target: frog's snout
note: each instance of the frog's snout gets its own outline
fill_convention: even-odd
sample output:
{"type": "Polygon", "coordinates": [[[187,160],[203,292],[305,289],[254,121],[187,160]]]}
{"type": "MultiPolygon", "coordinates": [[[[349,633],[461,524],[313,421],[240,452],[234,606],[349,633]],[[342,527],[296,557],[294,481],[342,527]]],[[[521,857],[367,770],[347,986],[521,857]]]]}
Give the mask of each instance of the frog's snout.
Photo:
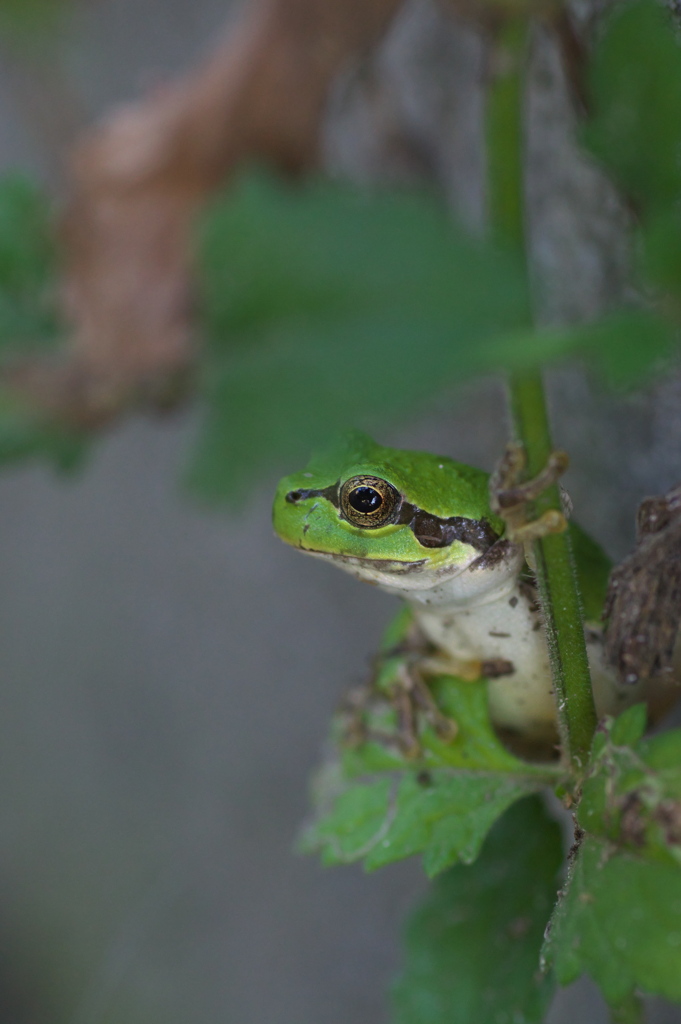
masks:
{"type": "Polygon", "coordinates": [[[306,489],[302,488],[292,490],[286,493],[285,500],[287,503],[296,505],[310,498],[314,498],[322,496],[325,493],[317,489],[306,489]]]}

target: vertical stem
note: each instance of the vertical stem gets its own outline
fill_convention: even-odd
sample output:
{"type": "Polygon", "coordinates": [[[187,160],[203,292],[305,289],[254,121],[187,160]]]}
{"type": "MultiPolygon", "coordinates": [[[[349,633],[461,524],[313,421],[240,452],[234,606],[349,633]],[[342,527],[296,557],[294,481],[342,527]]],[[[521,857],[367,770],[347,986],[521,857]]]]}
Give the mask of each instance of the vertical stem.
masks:
{"type": "Polygon", "coordinates": [[[517,18],[509,21],[498,32],[492,57],[491,80],[487,95],[486,111],[487,171],[487,199],[489,223],[492,233],[503,243],[512,245],[524,252],[525,248],[524,204],[523,83],[522,69],[528,42],[528,26],[525,19],[517,18]]]}
{"type": "MultiPolygon", "coordinates": [[[[581,601],[578,589],[569,532],[553,534],[533,543],[535,570],[538,582],[558,709],[558,717],[565,754],[569,757],[578,773],[586,763],[597,723],[584,634],[581,601]]],[[[528,373],[511,378],[511,401],[516,433],[528,453],[528,473],[532,477],[545,465],[552,448],[542,381],[539,373],[528,373]]],[[[555,485],[542,493],[534,504],[534,514],[538,516],[548,509],[561,507],[559,488],[555,485]]]]}
{"type": "MultiPolygon", "coordinates": [[[[557,702],[557,713],[564,754],[578,774],[585,765],[597,723],[584,636],[581,603],[577,585],[568,532],[551,535],[534,543],[534,557],[557,702]]],[[[526,253],[524,210],[523,74],[528,40],[528,23],[523,19],[513,19],[498,34],[492,81],[489,88],[487,110],[488,200],[492,232],[502,242],[526,253]]],[[[527,452],[527,477],[534,477],[545,465],[553,448],[541,374],[537,372],[525,372],[510,376],[510,394],[515,433],[527,452]]],[[[555,485],[540,495],[531,511],[538,516],[549,508],[561,508],[559,488],[555,485]]],[[[528,296],[528,320],[532,318],[530,301],[528,296]]]]}

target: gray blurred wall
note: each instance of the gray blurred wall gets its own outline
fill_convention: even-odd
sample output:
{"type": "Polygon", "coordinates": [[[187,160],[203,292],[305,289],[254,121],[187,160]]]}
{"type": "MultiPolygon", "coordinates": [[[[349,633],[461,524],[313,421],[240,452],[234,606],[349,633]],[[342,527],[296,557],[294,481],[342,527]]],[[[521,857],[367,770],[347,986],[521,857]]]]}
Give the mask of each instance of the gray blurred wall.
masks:
{"type": "MultiPolygon", "coordinates": [[[[4,1024],[380,1024],[387,1021],[386,986],[399,965],[398,924],[424,885],[417,863],[398,864],[366,878],[356,867],[326,871],[293,853],[296,833],[306,813],[308,778],[317,761],[330,714],[347,685],[362,679],[381,628],[394,608],[390,599],[285,548],[271,535],[269,508],[274,479],[265,483],[236,517],[201,508],[178,484],[196,426],[194,413],[158,423],[140,419],[125,423],[102,440],[81,477],[64,480],[39,467],[15,469],[0,476],[0,670],[3,698],[0,726],[0,1021],[4,1024]]],[[[376,62],[347,74],[332,97],[326,140],[329,166],[360,179],[435,177],[472,226],[480,223],[479,41],[424,3],[412,3],[376,62]]],[[[623,215],[606,182],[570,148],[570,120],[549,40],[538,43],[532,111],[536,203],[531,213],[535,250],[548,282],[543,304],[547,320],[583,315],[607,304],[622,286],[626,262],[618,245],[623,215]],[[571,202],[586,177],[590,201],[575,222],[571,202]]],[[[573,454],[569,483],[578,516],[616,557],[628,550],[636,501],[678,480],[681,383],[673,377],[642,397],[605,397],[577,370],[554,375],[552,385],[557,441],[573,454]]],[[[69,81],[87,116],[190,64],[223,24],[227,6],[214,0],[103,0],[83,7],[61,49],[69,81]]],[[[506,438],[498,385],[487,381],[444,399],[428,418],[386,432],[380,441],[443,451],[489,469],[506,438]]],[[[7,52],[0,68],[0,162],[50,176],[55,154],[44,136],[45,85],[7,52]]],[[[549,1024],[584,1018],[598,1024],[607,1018],[586,982],[560,995],[549,1024]]],[[[681,1021],[681,1012],[657,1004],[649,1018],[656,1024],[681,1021]]]]}

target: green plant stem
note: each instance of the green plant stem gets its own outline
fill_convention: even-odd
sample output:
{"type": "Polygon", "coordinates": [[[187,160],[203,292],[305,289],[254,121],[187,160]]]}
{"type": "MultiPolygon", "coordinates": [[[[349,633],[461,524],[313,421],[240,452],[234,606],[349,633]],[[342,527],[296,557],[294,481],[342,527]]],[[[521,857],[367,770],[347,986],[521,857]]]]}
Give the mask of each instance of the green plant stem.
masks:
{"type": "MultiPolygon", "coordinates": [[[[558,717],[564,750],[579,775],[587,760],[597,722],[584,635],[582,608],[578,589],[569,533],[547,535],[533,545],[536,577],[538,582],[558,709],[558,717]]],[[[527,452],[529,477],[534,476],[546,463],[552,448],[541,374],[528,373],[511,378],[511,402],[516,434],[527,452]]],[[[537,517],[550,508],[561,509],[559,488],[555,485],[543,492],[535,502],[533,512],[537,517]]]]}
{"type": "Polygon", "coordinates": [[[645,1009],[642,1000],[633,992],[627,999],[617,1006],[610,1006],[610,1016],[611,1024],[644,1024],[645,1020],[645,1009]]]}
{"type": "MultiPolygon", "coordinates": [[[[597,722],[583,628],[583,616],[568,532],[548,536],[533,544],[535,567],[544,618],[557,703],[557,711],[564,756],[579,775],[585,766],[597,722]]],[[[524,70],[528,31],[527,20],[514,18],[499,34],[496,66],[488,94],[487,133],[489,208],[492,231],[503,243],[512,245],[526,255],[524,219],[524,158],[523,114],[524,70]]],[[[511,375],[510,394],[515,433],[527,456],[527,477],[531,478],[544,468],[553,448],[541,374],[534,372],[511,375]]],[[[539,516],[547,509],[561,509],[559,489],[555,484],[540,495],[530,513],[539,516]]],[[[528,320],[532,320],[530,300],[528,296],[528,320]]]]}

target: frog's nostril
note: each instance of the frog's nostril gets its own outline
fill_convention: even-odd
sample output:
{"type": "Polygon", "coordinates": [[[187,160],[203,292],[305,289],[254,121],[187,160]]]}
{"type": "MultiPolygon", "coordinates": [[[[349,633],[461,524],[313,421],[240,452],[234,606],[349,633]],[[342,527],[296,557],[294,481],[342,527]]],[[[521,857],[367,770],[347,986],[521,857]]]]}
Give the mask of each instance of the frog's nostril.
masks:
{"type": "Polygon", "coordinates": [[[292,491],[287,493],[285,500],[290,503],[298,503],[302,499],[303,495],[301,491],[297,490],[292,491]]]}

